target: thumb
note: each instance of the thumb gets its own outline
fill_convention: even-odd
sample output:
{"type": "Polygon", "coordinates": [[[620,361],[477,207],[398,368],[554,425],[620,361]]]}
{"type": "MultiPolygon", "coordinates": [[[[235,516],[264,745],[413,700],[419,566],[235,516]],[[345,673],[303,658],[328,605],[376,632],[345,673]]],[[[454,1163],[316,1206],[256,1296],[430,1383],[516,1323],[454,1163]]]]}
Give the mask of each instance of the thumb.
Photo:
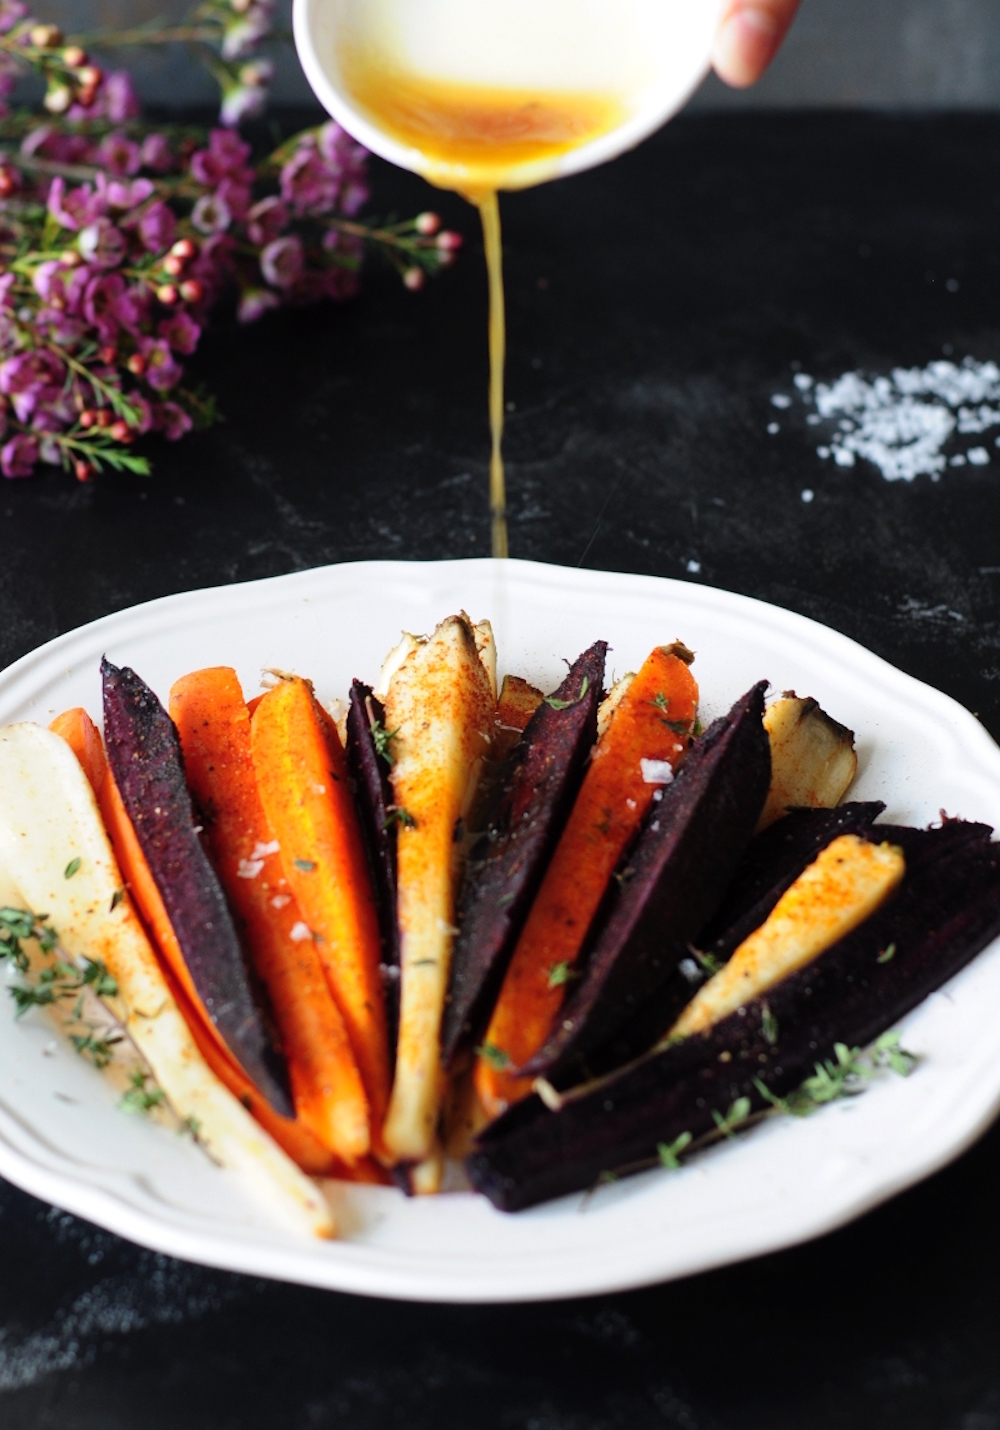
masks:
{"type": "Polygon", "coordinates": [[[746,87],[756,82],[767,68],[780,46],[798,8],[799,0],[729,0],[724,8],[713,51],[713,63],[717,73],[727,83],[736,87],[746,87]]]}

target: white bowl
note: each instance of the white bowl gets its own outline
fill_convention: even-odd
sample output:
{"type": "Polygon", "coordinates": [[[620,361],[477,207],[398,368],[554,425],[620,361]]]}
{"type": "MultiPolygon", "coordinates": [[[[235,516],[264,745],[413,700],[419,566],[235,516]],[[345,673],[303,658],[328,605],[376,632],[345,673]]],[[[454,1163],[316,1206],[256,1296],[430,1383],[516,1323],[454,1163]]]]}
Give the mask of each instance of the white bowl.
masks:
{"type": "Polygon", "coordinates": [[[464,165],[434,162],[390,133],[354,98],[345,77],[344,55],[362,53],[372,62],[417,80],[552,96],[583,95],[614,99],[622,117],[614,126],[570,151],[507,168],[496,187],[519,188],[592,167],[636,145],[678,111],[705,75],[721,7],[720,0],[294,0],[294,34],[299,57],[312,88],[330,115],[371,151],[444,187],[475,188],[477,175],[464,165]]]}

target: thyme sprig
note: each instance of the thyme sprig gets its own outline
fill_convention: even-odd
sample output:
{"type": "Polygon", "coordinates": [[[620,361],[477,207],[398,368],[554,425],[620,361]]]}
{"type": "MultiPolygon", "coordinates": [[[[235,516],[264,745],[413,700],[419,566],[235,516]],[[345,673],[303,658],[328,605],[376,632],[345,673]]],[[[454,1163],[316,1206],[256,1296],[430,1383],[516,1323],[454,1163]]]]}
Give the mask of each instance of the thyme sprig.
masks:
{"type": "Polygon", "coordinates": [[[585,675],[582,680],[578,695],[574,699],[564,700],[554,696],[545,697],[543,702],[554,710],[559,711],[566,710],[580,703],[586,696],[590,687],[589,677],[585,675]]]}

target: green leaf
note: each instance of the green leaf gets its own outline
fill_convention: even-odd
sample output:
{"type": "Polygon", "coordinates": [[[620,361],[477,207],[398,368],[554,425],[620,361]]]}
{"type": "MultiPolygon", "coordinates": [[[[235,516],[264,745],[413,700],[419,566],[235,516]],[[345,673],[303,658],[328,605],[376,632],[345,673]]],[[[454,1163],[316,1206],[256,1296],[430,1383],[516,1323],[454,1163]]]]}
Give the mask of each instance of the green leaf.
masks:
{"type": "Polygon", "coordinates": [[[888,945],[883,951],[878,954],[877,961],[880,965],[890,962],[897,952],[897,945],[893,942],[888,945]]]}
{"type": "Polygon", "coordinates": [[[768,1003],[764,1002],[762,1006],[762,1031],[765,1041],[773,1047],[778,1041],[778,1021],[770,1009],[768,1003]]]}
{"type": "Polygon", "coordinates": [[[752,1105],[749,1097],[742,1097],[735,1100],[724,1117],[718,1110],[713,1110],[713,1119],[719,1132],[726,1137],[732,1137],[736,1128],[747,1120],[750,1114],[752,1105]]]}
{"type": "Polygon", "coordinates": [[[565,961],[553,964],[550,968],[548,978],[548,987],[553,989],[565,985],[576,975],[569,962],[565,961]]]}
{"type": "Polygon", "coordinates": [[[131,1075],[131,1085],[121,1098],[118,1105],[121,1110],[132,1113],[146,1113],[165,1102],[165,1093],[154,1085],[147,1088],[147,1083],[151,1080],[149,1072],[138,1070],[131,1075]]]}
{"type": "Polygon", "coordinates": [[[417,821],[405,808],[398,806],[393,806],[388,809],[384,828],[388,829],[394,822],[406,828],[417,828],[417,821]]]}
{"type": "Polygon", "coordinates": [[[297,858],[293,860],[294,867],[303,872],[312,872],[318,867],[315,861],[297,858]]]}
{"type": "Polygon", "coordinates": [[[680,1157],[693,1140],[690,1132],[684,1131],[671,1144],[661,1143],[657,1144],[657,1154],[661,1166],[670,1170],[677,1170],[681,1165],[680,1157]]]}
{"type": "Polygon", "coordinates": [[[79,855],[69,861],[64,871],[64,878],[68,880],[74,876],[79,870],[83,861],[79,855]]]}
{"type": "Polygon", "coordinates": [[[477,1055],[498,1071],[502,1071],[510,1066],[510,1057],[504,1050],[488,1042],[484,1042],[476,1051],[477,1055]]]}
{"type": "Polygon", "coordinates": [[[399,727],[392,731],[387,731],[381,721],[375,720],[370,727],[377,755],[382,758],[391,769],[395,763],[389,748],[390,743],[399,731],[399,727]]]}
{"type": "Polygon", "coordinates": [[[115,890],[112,896],[109,912],[113,912],[117,908],[124,898],[126,891],[124,885],[115,890]]]}
{"type": "Polygon", "coordinates": [[[568,709],[580,703],[586,695],[589,689],[589,677],[585,675],[582,680],[579,693],[574,699],[564,700],[554,696],[544,697],[544,703],[557,711],[568,709]]]}

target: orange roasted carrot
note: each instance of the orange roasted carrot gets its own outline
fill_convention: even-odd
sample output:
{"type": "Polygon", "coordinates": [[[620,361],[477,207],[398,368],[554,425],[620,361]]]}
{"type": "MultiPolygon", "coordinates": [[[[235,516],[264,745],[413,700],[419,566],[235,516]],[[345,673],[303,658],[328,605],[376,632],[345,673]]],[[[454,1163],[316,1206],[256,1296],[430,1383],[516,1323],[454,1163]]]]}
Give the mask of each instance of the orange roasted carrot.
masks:
{"type": "Polygon", "coordinates": [[[373,1148],[378,1152],[389,1091],[389,1067],[386,1018],[380,972],[380,940],[373,888],[350,786],[344,753],[335,729],[304,680],[295,678],[283,681],[266,694],[254,711],[251,723],[252,750],[258,790],[270,829],[279,843],[282,869],[311,932],[331,991],[343,1017],[370,1103],[373,1148]]]}
{"type": "Polygon", "coordinates": [[[234,669],[217,667],[191,673],[173,684],[169,709],[180,738],[188,783],[199,806],[211,815],[204,835],[208,851],[241,929],[248,952],[267,989],[283,1041],[297,1114],[319,1139],[346,1162],[355,1162],[370,1146],[368,1103],[342,1017],[330,992],[314,942],[282,874],[278,850],[258,794],[251,750],[250,716],[234,669]]]}
{"type": "Polygon", "coordinates": [[[689,668],[690,654],[681,646],[655,648],[629,686],[597,745],[566,825],[515,948],[485,1039],[475,1074],[476,1087],[484,1107],[492,1117],[531,1090],[531,1080],[514,1074],[543,1044],[557,1019],[581,946],[621,854],[649,808],[657,787],[679,762],[687,749],[697,710],[698,688],[689,668]],[[655,769],[665,762],[671,770],[655,769]]]}
{"type": "Polygon", "coordinates": [[[341,1176],[345,1170],[331,1152],[303,1124],[275,1113],[230,1054],[198,1002],[192,1002],[176,976],[172,962],[164,956],[162,937],[171,940],[179,958],[175,935],[109,770],[99,731],[85,710],[69,709],[51,722],[50,729],[65,740],[75,753],[95,793],[101,813],[130,894],[164,964],[164,974],[199,1049],[214,1074],[235,1095],[302,1170],[313,1175],[341,1176]]]}

